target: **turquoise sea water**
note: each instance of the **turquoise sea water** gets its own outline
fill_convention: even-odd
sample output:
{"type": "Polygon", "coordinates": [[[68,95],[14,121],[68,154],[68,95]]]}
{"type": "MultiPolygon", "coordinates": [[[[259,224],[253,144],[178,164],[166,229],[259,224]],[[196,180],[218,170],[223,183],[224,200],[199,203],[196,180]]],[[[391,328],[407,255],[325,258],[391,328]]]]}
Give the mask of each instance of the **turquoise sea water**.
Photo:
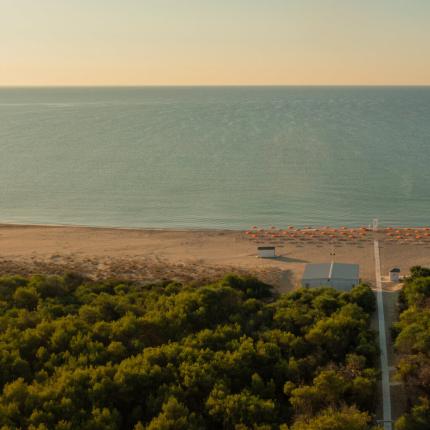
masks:
{"type": "Polygon", "coordinates": [[[430,225],[430,87],[393,88],[313,87],[277,87],[173,88],[64,88],[0,89],[0,222],[77,224],[101,226],[202,228],[246,228],[252,225],[342,225],[367,224],[375,217],[388,224],[430,225]]]}

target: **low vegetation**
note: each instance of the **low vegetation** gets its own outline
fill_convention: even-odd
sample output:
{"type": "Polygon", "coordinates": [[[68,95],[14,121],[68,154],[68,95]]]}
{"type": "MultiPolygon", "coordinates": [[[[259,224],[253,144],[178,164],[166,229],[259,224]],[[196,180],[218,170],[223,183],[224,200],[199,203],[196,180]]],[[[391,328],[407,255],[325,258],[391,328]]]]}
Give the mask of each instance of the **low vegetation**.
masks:
{"type": "Polygon", "coordinates": [[[430,430],[430,269],[417,266],[411,269],[411,275],[407,280],[400,296],[399,304],[401,313],[399,322],[395,324],[393,332],[395,336],[395,347],[400,357],[397,374],[404,384],[407,400],[407,413],[400,418],[396,424],[396,430],[430,430]]]}
{"type": "MultiPolygon", "coordinates": [[[[369,328],[369,316],[375,308],[373,292],[365,285],[358,286],[349,293],[341,293],[331,289],[305,289],[278,297],[274,296],[271,287],[254,279],[230,276],[212,285],[181,285],[174,283],[146,286],[130,282],[108,281],[99,283],[90,282],[74,274],[61,277],[0,277],[0,429],[73,429],[90,430],[107,429],[190,430],[197,429],[370,430],[378,376],[375,366],[378,353],[373,333],[369,328]]],[[[405,336],[400,332],[398,339],[399,349],[405,336]]],[[[414,282],[430,284],[420,278],[414,282]]],[[[413,317],[403,317],[402,324],[413,317]]]]}

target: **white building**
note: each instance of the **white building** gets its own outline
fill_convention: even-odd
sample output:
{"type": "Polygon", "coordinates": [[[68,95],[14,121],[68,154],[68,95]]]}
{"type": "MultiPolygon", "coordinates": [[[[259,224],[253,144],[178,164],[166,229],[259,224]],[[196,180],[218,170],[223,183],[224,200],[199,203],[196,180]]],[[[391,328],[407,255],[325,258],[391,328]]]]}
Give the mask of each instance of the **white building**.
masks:
{"type": "Polygon", "coordinates": [[[261,258],[275,258],[276,256],[276,250],[274,246],[260,246],[257,248],[258,252],[258,256],[261,258]]]}
{"type": "Polygon", "coordinates": [[[359,272],[359,264],[353,264],[337,263],[331,262],[333,263],[313,264],[307,264],[304,273],[302,280],[302,286],[311,288],[316,287],[328,286],[343,291],[348,291],[360,283],[359,272]]]}
{"type": "Polygon", "coordinates": [[[398,268],[394,268],[390,270],[389,274],[389,278],[390,282],[394,282],[396,283],[400,281],[400,274],[401,270],[398,268]]]}

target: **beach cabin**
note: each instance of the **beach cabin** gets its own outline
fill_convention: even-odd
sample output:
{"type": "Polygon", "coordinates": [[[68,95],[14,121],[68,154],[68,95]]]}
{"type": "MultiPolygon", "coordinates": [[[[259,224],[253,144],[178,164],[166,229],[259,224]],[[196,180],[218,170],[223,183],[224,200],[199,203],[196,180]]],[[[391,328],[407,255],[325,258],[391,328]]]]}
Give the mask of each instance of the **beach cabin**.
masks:
{"type": "Polygon", "coordinates": [[[261,258],[275,258],[276,256],[276,251],[275,246],[260,246],[257,248],[258,254],[258,256],[261,258]]]}
{"type": "Polygon", "coordinates": [[[396,283],[400,281],[400,274],[401,270],[398,268],[392,268],[389,272],[389,278],[390,282],[392,282],[396,283]]]}
{"type": "Polygon", "coordinates": [[[341,291],[348,291],[360,283],[359,272],[359,264],[353,264],[337,263],[331,262],[333,263],[313,264],[308,264],[306,265],[302,280],[302,286],[311,288],[318,287],[329,286],[341,291]]]}

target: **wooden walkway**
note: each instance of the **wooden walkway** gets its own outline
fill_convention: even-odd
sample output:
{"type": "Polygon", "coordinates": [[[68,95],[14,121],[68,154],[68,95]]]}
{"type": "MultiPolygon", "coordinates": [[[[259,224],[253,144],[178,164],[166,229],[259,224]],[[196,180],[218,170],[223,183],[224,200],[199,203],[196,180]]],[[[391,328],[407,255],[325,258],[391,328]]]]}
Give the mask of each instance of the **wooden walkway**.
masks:
{"type": "Polygon", "coordinates": [[[379,247],[379,242],[376,238],[374,241],[374,255],[375,265],[376,287],[378,318],[379,344],[380,352],[381,379],[382,385],[383,426],[384,430],[392,430],[391,394],[390,387],[390,371],[388,363],[388,355],[384,307],[381,274],[380,254],[379,247]]]}

